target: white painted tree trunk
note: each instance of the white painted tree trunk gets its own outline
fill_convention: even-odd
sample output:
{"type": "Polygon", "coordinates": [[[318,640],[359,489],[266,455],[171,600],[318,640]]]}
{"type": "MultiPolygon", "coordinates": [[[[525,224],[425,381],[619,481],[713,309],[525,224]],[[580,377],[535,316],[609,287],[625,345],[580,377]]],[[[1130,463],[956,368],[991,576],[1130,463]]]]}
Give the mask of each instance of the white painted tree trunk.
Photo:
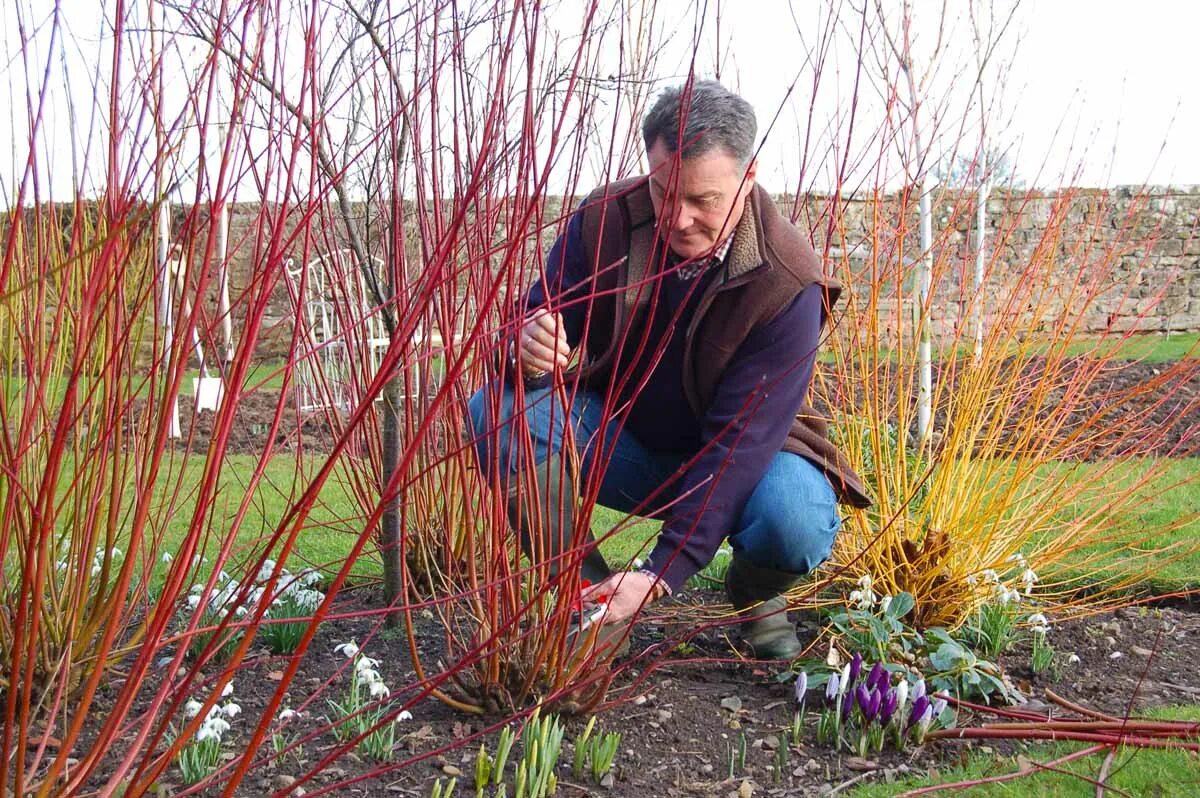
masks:
{"type": "Polygon", "coordinates": [[[929,177],[924,175],[920,179],[920,191],[919,206],[921,255],[917,272],[917,314],[918,368],[917,425],[918,445],[924,447],[930,440],[932,421],[932,362],[930,312],[931,308],[930,297],[932,274],[932,225],[931,190],[929,177]]]}
{"type": "Polygon", "coordinates": [[[986,228],[987,218],[986,207],[990,189],[990,183],[986,171],[985,155],[981,155],[980,169],[981,175],[977,192],[976,227],[976,253],[973,289],[974,358],[977,363],[982,359],[983,337],[984,333],[983,316],[984,293],[983,289],[984,275],[984,267],[986,259],[986,228]]]}

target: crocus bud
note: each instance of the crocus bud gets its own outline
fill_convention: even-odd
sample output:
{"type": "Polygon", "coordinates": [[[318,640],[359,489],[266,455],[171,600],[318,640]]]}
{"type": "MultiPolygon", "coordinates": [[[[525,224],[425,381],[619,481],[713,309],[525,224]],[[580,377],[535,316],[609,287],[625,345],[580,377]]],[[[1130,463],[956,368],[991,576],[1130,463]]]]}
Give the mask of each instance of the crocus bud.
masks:
{"type": "Polygon", "coordinates": [[[865,684],[859,684],[855,689],[855,698],[860,710],[865,714],[870,703],[870,692],[865,684]]]}
{"type": "Polygon", "coordinates": [[[909,688],[907,678],[902,678],[900,682],[895,686],[896,704],[895,710],[902,712],[907,702],[909,688]]]}
{"type": "Polygon", "coordinates": [[[912,691],[911,697],[914,702],[914,705],[917,699],[926,695],[926,686],[924,678],[919,678],[916,682],[912,691]]]}
{"type": "Polygon", "coordinates": [[[881,725],[886,726],[890,721],[897,709],[898,705],[898,695],[896,689],[889,689],[883,696],[880,707],[879,721],[881,725]]]}
{"type": "Polygon", "coordinates": [[[942,693],[938,694],[935,694],[934,699],[931,704],[932,714],[933,718],[939,718],[946,708],[948,702],[942,693]]]}
{"type": "Polygon", "coordinates": [[[911,710],[908,721],[905,727],[905,731],[911,729],[930,709],[930,703],[928,697],[924,695],[920,695],[913,700],[911,710]]]}
{"type": "Polygon", "coordinates": [[[832,673],[829,678],[825,693],[826,700],[831,703],[835,701],[840,691],[840,679],[838,673],[832,673]]]}
{"type": "Polygon", "coordinates": [[[842,705],[841,718],[843,722],[848,720],[856,703],[856,692],[853,688],[846,692],[842,705]]]}
{"type": "Polygon", "coordinates": [[[874,721],[879,714],[881,708],[882,694],[876,690],[872,690],[869,697],[868,704],[864,711],[864,716],[867,721],[874,721]]]}
{"type": "Polygon", "coordinates": [[[862,663],[862,655],[856,652],[853,657],[849,665],[848,680],[848,687],[856,681],[861,671],[862,663]]]}
{"type": "Polygon", "coordinates": [[[795,687],[795,695],[797,703],[802,707],[804,703],[808,687],[808,677],[806,671],[801,671],[796,680],[795,687]]]}
{"type": "Polygon", "coordinates": [[[846,692],[851,688],[851,682],[850,673],[851,667],[850,664],[843,666],[840,676],[839,694],[846,692]]]}
{"type": "Polygon", "coordinates": [[[888,679],[886,670],[880,661],[873,666],[868,675],[866,682],[869,688],[882,691],[886,688],[888,679]]]}

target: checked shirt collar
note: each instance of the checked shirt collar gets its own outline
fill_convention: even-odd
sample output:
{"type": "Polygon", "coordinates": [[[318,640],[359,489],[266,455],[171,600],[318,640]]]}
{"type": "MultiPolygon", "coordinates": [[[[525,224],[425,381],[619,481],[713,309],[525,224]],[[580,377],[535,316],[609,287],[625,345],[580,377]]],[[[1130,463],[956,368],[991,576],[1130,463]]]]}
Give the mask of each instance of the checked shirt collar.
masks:
{"type": "Polygon", "coordinates": [[[674,273],[679,280],[689,281],[713,267],[723,263],[731,248],[736,234],[732,232],[719,247],[708,257],[699,258],[677,268],[674,273]]]}

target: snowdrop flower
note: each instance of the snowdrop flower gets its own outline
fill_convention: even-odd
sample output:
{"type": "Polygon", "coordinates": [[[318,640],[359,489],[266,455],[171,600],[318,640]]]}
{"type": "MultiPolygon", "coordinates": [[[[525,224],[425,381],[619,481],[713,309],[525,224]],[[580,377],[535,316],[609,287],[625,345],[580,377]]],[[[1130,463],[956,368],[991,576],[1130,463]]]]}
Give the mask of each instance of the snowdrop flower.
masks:
{"type": "Polygon", "coordinates": [[[1025,566],[1025,559],[1024,555],[1020,552],[1016,552],[1008,557],[1006,561],[1010,562],[1014,562],[1018,564],[1018,566],[1025,566]]]}
{"type": "Polygon", "coordinates": [[[235,609],[235,616],[239,618],[244,617],[247,613],[246,607],[242,606],[237,606],[235,609]]]}
{"type": "Polygon", "coordinates": [[[360,672],[377,669],[380,664],[378,660],[364,655],[358,658],[355,663],[356,670],[360,672]]]}
{"type": "Polygon", "coordinates": [[[334,649],[335,653],[341,653],[347,658],[352,658],[359,653],[359,649],[356,643],[352,640],[350,641],[339,645],[334,649]]]}
{"type": "Polygon", "coordinates": [[[412,720],[413,716],[410,711],[406,710],[400,712],[394,721],[398,723],[403,721],[412,720]]]}
{"type": "Polygon", "coordinates": [[[891,603],[894,598],[890,595],[885,595],[879,599],[878,608],[880,612],[886,612],[891,603]]]}
{"type": "Polygon", "coordinates": [[[1026,568],[1022,574],[1020,580],[1024,587],[1025,595],[1030,595],[1034,585],[1039,581],[1035,572],[1031,568],[1026,568]]]}
{"type": "Polygon", "coordinates": [[[185,718],[189,719],[195,717],[199,712],[202,707],[202,704],[194,699],[189,699],[185,704],[183,709],[185,718]]]}
{"type": "Polygon", "coordinates": [[[222,690],[221,697],[224,698],[230,696],[234,691],[233,681],[231,681],[226,684],[222,690]]]}
{"type": "Polygon", "coordinates": [[[91,576],[94,577],[98,576],[102,570],[102,565],[98,563],[94,563],[91,569],[91,576]]]}
{"type": "Polygon", "coordinates": [[[985,582],[994,584],[999,582],[999,576],[996,570],[992,569],[987,569],[980,573],[985,582]]]}
{"type": "Polygon", "coordinates": [[[241,708],[237,703],[229,702],[222,707],[221,711],[224,716],[231,719],[237,716],[241,712],[241,708]]]}
{"type": "Polygon", "coordinates": [[[390,695],[390,691],[382,681],[375,681],[370,684],[370,696],[374,698],[383,698],[390,695]]]}
{"type": "Polygon", "coordinates": [[[1077,664],[1081,661],[1079,656],[1075,653],[1071,653],[1068,658],[1068,664],[1077,664]]]}
{"type": "Polygon", "coordinates": [[[200,596],[197,594],[189,594],[186,599],[188,606],[192,609],[196,609],[200,602],[200,596]]]}
{"type": "Polygon", "coordinates": [[[1032,626],[1032,631],[1039,634],[1045,634],[1049,631],[1048,621],[1045,615],[1041,613],[1034,613],[1029,616],[1028,621],[1032,626]]]}
{"type": "Polygon", "coordinates": [[[307,569],[299,574],[299,581],[304,585],[310,587],[320,583],[321,579],[320,573],[314,569],[307,569]]]}
{"type": "Polygon", "coordinates": [[[219,741],[221,736],[214,728],[207,723],[204,723],[199,729],[196,734],[195,738],[199,743],[211,739],[219,741]]]}
{"type": "Polygon", "coordinates": [[[358,669],[358,675],[363,685],[372,686],[383,681],[382,680],[381,676],[375,669],[358,669]]]}
{"type": "Polygon", "coordinates": [[[1015,604],[1020,603],[1022,599],[1021,593],[1016,589],[1008,589],[1008,600],[1015,604]]]}
{"type": "Polygon", "coordinates": [[[965,580],[968,585],[973,587],[977,585],[978,579],[976,575],[972,574],[966,576],[965,580]]]}
{"type": "Polygon", "coordinates": [[[230,575],[224,570],[220,570],[218,576],[218,581],[232,581],[230,575]]]}
{"type": "Polygon", "coordinates": [[[161,557],[161,561],[165,564],[170,564],[173,559],[172,555],[168,552],[163,552],[161,557]]]}
{"type": "Polygon", "coordinates": [[[873,608],[877,600],[877,596],[872,587],[873,583],[873,579],[869,573],[864,573],[858,581],[859,589],[851,592],[849,595],[849,602],[857,604],[859,609],[864,610],[869,610],[873,608]]]}
{"type": "Polygon", "coordinates": [[[56,567],[56,571],[65,571],[68,566],[66,560],[57,562],[56,567]]]}
{"type": "Polygon", "coordinates": [[[278,722],[282,724],[286,723],[298,717],[298,712],[289,708],[281,711],[278,716],[278,722]]]}
{"type": "Polygon", "coordinates": [[[110,559],[114,560],[118,560],[123,558],[123,554],[122,550],[116,547],[114,547],[109,550],[108,554],[110,559]]]}
{"type": "Polygon", "coordinates": [[[230,729],[230,724],[219,715],[206,720],[204,725],[215,730],[218,738],[219,738],[230,729]]]}

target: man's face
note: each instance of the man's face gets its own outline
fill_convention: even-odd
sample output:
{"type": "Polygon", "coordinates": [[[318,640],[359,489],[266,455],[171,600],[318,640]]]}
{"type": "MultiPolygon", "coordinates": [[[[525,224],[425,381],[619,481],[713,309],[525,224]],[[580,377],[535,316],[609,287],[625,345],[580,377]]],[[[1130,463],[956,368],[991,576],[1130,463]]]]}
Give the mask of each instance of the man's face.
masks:
{"type": "Polygon", "coordinates": [[[739,222],[756,173],[756,164],[753,160],[748,167],[741,166],[737,159],[718,148],[701,155],[675,162],[675,155],[669,152],[660,139],[648,150],[650,192],[656,217],[674,252],[685,259],[704,255],[731,233],[739,222]]]}

